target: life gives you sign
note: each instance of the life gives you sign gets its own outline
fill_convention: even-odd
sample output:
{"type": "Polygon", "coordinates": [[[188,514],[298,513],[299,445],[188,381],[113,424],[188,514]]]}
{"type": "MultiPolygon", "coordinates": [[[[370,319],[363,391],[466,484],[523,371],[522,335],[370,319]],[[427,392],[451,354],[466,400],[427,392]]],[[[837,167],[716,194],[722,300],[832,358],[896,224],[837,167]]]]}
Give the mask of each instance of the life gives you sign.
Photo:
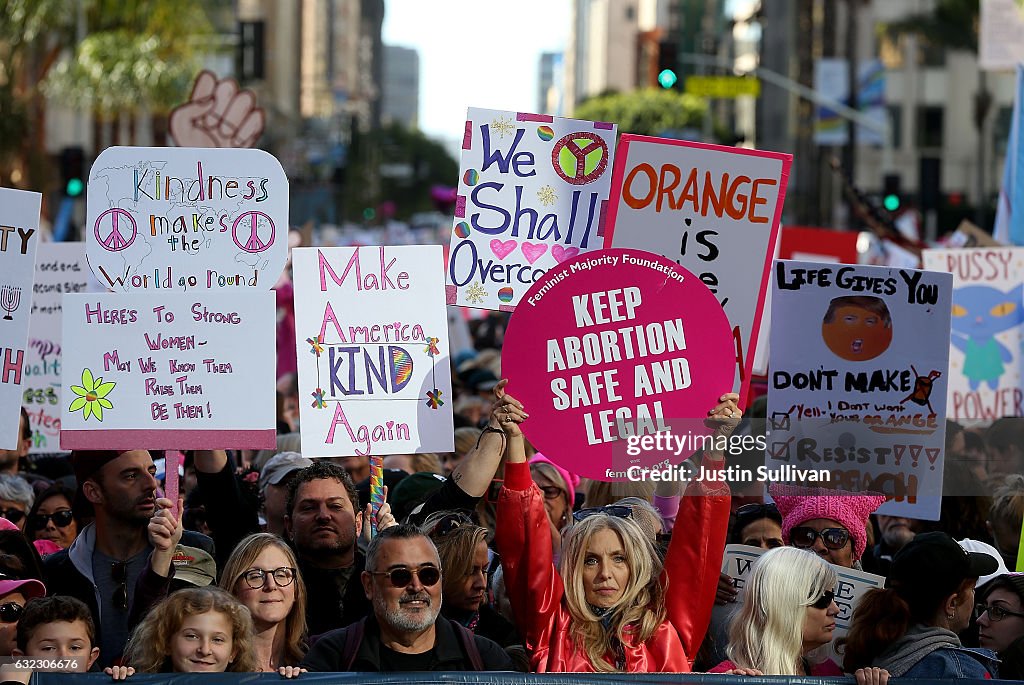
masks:
{"type": "Polygon", "coordinates": [[[286,262],[288,225],[288,182],[279,161],[265,151],[248,149],[110,147],[99,154],[90,171],[85,232],[88,259],[95,276],[104,287],[114,291],[151,291],[186,292],[195,290],[270,291],[286,262]]]}
{"type": "Polygon", "coordinates": [[[442,246],[357,247],[301,248],[293,249],[296,331],[299,382],[302,453],[308,457],[382,455],[386,454],[454,451],[454,437],[446,303],[444,297],[442,246]]]}
{"type": "Polygon", "coordinates": [[[575,256],[600,247],[603,220],[608,199],[616,132],[613,124],[517,112],[470,108],[465,126],[458,192],[447,273],[447,304],[512,311],[528,288],[546,271],[575,256]]]}
{"type": "Polygon", "coordinates": [[[928,519],[937,519],[941,502],[952,279],[951,274],[887,267],[778,260],[773,267],[767,467],[771,470],[786,466],[802,486],[801,473],[827,473],[829,486],[853,492],[876,491],[891,498],[879,510],[883,514],[928,519]]]}
{"type": "Polygon", "coordinates": [[[276,445],[275,382],[275,302],[273,293],[240,292],[230,293],[190,293],[69,294],[63,297],[63,340],[76,342],[63,348],[61,447],[65,449],[271,449],[276,445]]]}

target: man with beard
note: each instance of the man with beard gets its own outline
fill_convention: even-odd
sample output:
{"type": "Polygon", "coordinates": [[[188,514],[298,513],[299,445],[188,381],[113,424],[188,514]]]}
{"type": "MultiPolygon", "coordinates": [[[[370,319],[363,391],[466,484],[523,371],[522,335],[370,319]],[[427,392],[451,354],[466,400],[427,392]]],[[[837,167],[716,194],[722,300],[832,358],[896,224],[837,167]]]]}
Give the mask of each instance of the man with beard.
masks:
{"type": "Polygon", "coordinates": [[[361,574],[362,587],[373,608],[373,614],[346,628],[332,631],[319,639],[301,664],[310,671],[331,672],[354,672],[512,670],[512,661],[500,646],[484,637],[474,635],[457,623],[439,616],[442,601],[440,560],[434,544],[413,525],[397,525],[380,532],[370,543],[366,557],[366,569],[361,574]]]}
{"type": "Polygon", "coordinates": [[[290,541],[298,559],[300,572],[307,588],[306,620],[309,634],[315,636],[358,621],[370,612],[370,606],[361,588],[359,578],[366,560],[356,547],[356,539],[362,525],[362,515],[356,490],[348,474],[341,466],[317,458],[312,465],[298,471],[290,483],[284,521],[286,538],[290,541]]]}
{"type": "MultiPolygon", "coordinates": [[[[45,558],[44,569],[46,584],[51,595],[66,595],[78,598],[90,607],[97,630],[96,646],[101,648],[100,666],[108,666],[120,657],[138,613],[130,611],[136,598],[136,582],[150,567],[149,556],[153,549],[148,536],[148,526],[158,512],[156,490],[159,485],[152,457],[147,450],[111,451],[73,451],[72,460],[79,486],[75,507],[91,506],[95,514],[95,521],[84,527],[69,547],[45,558]]],[[[213,553],[212,541],[201,534],[185,531],[180,543],[213,553]]],[[[144,590],[160,591],[165,580],[147,572],[144,590]]],[[[147,597],[139,602],[148,606],[152,599],[147,597]]]]}

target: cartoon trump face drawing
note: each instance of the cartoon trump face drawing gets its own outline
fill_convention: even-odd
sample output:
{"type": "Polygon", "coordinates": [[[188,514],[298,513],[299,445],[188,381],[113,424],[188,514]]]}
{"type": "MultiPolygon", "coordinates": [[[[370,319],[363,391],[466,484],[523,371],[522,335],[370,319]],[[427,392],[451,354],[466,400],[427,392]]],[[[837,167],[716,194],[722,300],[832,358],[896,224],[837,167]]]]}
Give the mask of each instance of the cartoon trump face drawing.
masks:
{"type": "Polygon", "coordinates": [[[829,349],[839,357],[849,361],[866,361],[876,358],[887,350],[893,338],[892,320],[888,309],[884,301],[876,297],[862,296],[846,296],[835,298],[831,301],[822,323],[822,336],[829,349]]]}

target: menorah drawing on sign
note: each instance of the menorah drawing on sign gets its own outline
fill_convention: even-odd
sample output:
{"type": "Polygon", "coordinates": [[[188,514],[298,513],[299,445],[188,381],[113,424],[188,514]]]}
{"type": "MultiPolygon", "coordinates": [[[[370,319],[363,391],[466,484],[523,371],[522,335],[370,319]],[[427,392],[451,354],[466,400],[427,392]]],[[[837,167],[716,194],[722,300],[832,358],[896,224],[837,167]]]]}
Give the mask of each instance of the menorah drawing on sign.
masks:
{"type": "Polygon", "coordinates": [[[8,285],[4,285],[0,290],[0,308],[8,313],[3,318],[3,320],[13,320],[11,314],[20,307],[21,292],[21,288],[8,285]]]}

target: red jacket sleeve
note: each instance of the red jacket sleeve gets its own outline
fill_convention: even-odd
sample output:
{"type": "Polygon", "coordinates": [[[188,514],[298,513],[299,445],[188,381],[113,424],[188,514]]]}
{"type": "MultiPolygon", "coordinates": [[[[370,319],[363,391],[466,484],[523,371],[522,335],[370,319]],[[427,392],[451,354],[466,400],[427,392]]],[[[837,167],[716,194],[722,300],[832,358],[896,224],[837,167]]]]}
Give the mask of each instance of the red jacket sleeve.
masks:
{"type": "Polygon", "coordinates": [[[501,557],[506,588],[517,624],[529,650],[547,645],[554,616],[560,605],[564,590],[562,581],[553,565],[550,524],[543,504],[541,492],[533,482],[527,463],[510,463],[505,465],[504,482],[497,505],[496,544],[501,557]]]}
{"type": "MultiPolygon", "coordinates": [[[[665,558],[665,600],[668,618],[676,630],[691,665],[699,649],[709,625],[723,558],[729,517],[730,495],[728,487],[723,483],[694,481],[689,484],[682,498],[673,533],[665,558]]],[[[706,470],[720,470],[725,463],[704,460],[706,470]]]]}

